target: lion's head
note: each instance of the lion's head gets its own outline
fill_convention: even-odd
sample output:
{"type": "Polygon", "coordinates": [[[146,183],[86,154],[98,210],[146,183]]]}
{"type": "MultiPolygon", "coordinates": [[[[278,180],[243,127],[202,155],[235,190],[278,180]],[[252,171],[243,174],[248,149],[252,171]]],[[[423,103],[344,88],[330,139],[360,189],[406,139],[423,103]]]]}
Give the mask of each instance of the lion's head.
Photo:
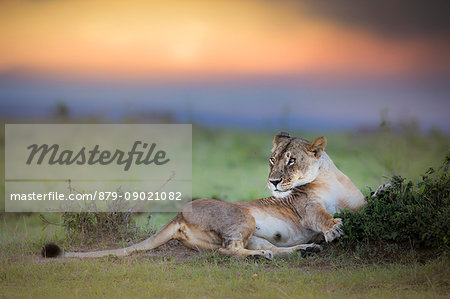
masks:
{"type": "Polygon", "coordinates": [[[290,194],[293,188],[312,182],[318,176],[320,163],[319,160],[326,146],[327,142],[326,137],[318,137],[312,143],[301,138],[291,137],[287,132],[280,132],[274,136],[272,154],[269,159],[270,171],[267,184],[275,197],[284,197],[290,194]]]}

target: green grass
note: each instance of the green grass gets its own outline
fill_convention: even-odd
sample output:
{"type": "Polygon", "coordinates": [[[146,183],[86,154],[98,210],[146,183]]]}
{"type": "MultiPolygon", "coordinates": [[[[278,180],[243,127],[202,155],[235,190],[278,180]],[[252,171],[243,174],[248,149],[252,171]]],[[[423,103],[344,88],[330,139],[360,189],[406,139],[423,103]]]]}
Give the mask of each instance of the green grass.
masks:
{"type": "Polygon", "coordinates": [[[358,267],[334,269],[317,269],[305,267],[297,267],[283,263],[272,262],[269,267],[267,262],[253,261],[240,261],[232,260],[224,264],[201,260],[180,262],[160,259],[150,260],[138,255],[124,259],[114,259],[108,258],[79,261],[64,260],[45,262],[33,261],[2,265],[0,272],[0,296],[9,297],[51,298],[72,297],[130,297],[154,298],[163,297],[188,297],[192,298],[211,297],[237,298],[241,297],[270,298],[286,297],[305,298],[340,297],[369,298],[396,298],[400,297],[415,298],[446,297],[449,291],[449,260],[437,260],[424,264],[400,265],[394,264],[374,266],[367,268],[358,267]]]}
{"type": "MultiPolygon", "coordinates": [[[[62,227],[50,225],[44,229],[38,214],[3,214],[0,218],[0,297],[60,297],[65,296],[126,297],[204,297],[208,296],[223,297],[249,296],[254,297],[384,297],[448,297],[450,293],[450,270],[448,257],[436,257],[424,263],[412,251],[398,258],[396,263],[376,259],[366,260],[354,253],[339,254],[329,246],[322,255],[305,258],[294,256],[287,261],[279,260],[269,262],[257,260],[237,261],[231,258],[220,257],[213,253],[201,255],[191,260],[180,262],[173,259],[151,259],[142,254],[123,259],[107,258],[87,261],[69,260],[40,260],[37,254],[44,243],[51,240],[65,244],[65,233],[62,227]]],[[[367,187],[375,188],[395,174],[417,182],[419,176],[430,167],[438,167],[450,147],[450,137],[439,133],[425,134],[406,132],[399,134],[387,131],[358,133],[307,134],[299,132],[290,132],[294,136],[301,136],[310,140],[319,135],[325,135],[328,139],[327,153],[341,170],[348,175],[363,192],[368,193],[367,187]]],[[[193,198],[220,198],[227,201],[249,200],[270,195],[265,183],[269,169],[267,160],[270,154],[272,138],[276,132],[241,132],[221,130],[211,131],[195,127],[193,145],[193,198]]],[[[167,213],[154,213],[150,223],[157,228],[167,222],[175,214],[167,213]]],[[[59,214],[46,214],[46,219],[60,223],[59,214]]],[[[0,184],[0,203],[4,203],[4,180],[0,184]]],[[[138,225],[145,225],[146,214],[137,218],[138,225]]],[[[4,147],[1,143],[0,154],[4,158],[4,147]]],[[[0,162],[0,169],[4,169],[3,158],[0,162]]]]}

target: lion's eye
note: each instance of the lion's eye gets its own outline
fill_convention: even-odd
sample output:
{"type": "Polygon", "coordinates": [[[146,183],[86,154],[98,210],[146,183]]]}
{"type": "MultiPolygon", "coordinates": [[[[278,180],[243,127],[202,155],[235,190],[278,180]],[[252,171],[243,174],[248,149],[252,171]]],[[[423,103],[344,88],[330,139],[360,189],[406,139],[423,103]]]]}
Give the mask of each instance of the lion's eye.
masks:
{"type": "Polygon", "coordinates": [[[274,165],[275,161],[275,159],[274,158],[270,158],[269,160],[270,164],[274,165]]]}
{"type": "Polygon", "coordinates": [[[289,158],[288,165],[293,165],[295,163],[296,159],[295,158],[291,158],[290,160],[289,158]]]}

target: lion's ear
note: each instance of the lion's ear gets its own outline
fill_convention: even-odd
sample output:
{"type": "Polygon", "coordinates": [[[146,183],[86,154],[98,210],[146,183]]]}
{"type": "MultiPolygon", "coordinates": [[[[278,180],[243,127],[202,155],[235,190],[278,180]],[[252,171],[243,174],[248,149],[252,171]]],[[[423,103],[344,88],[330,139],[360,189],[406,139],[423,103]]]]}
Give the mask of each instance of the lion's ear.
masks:
{"type": "Polygon", "coordinates": [[[274,149],[275,149],[281,140],[287,139],[291,138],[289,134],[289,133],[281,131],[282,132],[277,133],[274,137],[273,142],[274,149]]]}
{"type": "Polygon", "coordinates": [[[327,140],[325,137],[321,136],[321,137],[316,138],[312,143],[309,148],[309,150],[313,153],[316,158],[319,158],[322,154],[327,144],[327,140]]]}

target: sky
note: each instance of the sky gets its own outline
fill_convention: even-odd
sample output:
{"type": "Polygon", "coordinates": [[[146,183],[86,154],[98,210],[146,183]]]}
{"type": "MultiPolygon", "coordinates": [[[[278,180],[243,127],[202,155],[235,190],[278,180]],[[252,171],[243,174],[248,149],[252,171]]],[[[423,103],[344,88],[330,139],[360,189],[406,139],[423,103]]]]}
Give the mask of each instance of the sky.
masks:
{"type": "Polygon", "coordinates": [[[31,114],[50,109],[57,99],[63,99],[78,114],[100,113],[106,102],[111,106],[106,116],[117,117],[127,104],[131,110],[153,109],[168,110],[182,117],[190,113],[207,124],[234,122],[243,126],[263,126],[281,115],[291,114],[293,126],[315,126],[323,122],[324,115],[330,121],[325,127],[345,128],[375,124],[382,109],[389,109],[394,118],[416,118],[427,127],[437,126],[450,131],[448,120],[450,71],[450,21],[446,14],[450,9],[449,1],[368,1],[344,0],[337,2],[305,0],[300,1],[238,0],[161,1],[51,0],[2,0],[0,6],[0,107],[4,114],[31,114]],[[299,118],[311,120],[307,124],[299,118]]]}

